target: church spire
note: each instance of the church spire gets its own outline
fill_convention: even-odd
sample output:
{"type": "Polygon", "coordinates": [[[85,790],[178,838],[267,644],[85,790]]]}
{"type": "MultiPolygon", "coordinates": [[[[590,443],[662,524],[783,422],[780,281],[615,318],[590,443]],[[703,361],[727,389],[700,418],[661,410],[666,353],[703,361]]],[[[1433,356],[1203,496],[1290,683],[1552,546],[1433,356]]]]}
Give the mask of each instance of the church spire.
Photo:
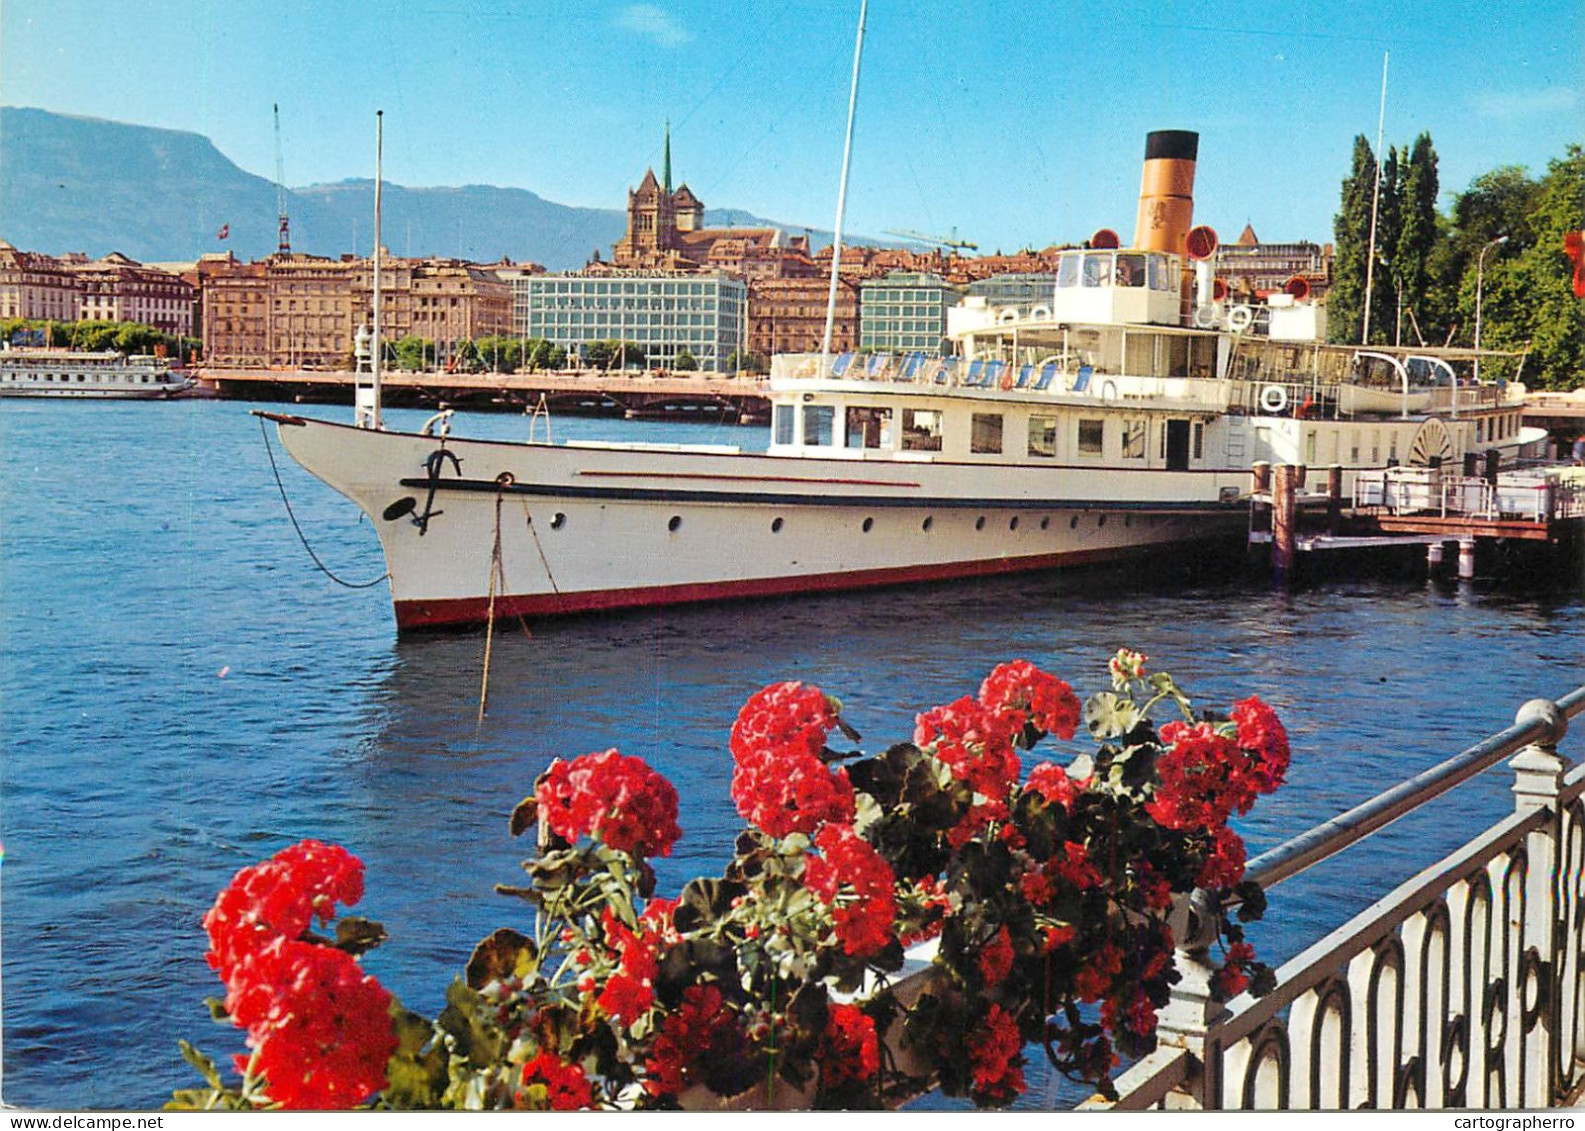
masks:
{"type": "Polygon", "coordinates": [[[665,124],[665,136],[662,185],[663,191],[669,194],[673,191],[672,183],[670,139],[669,118],[665,124]]]}

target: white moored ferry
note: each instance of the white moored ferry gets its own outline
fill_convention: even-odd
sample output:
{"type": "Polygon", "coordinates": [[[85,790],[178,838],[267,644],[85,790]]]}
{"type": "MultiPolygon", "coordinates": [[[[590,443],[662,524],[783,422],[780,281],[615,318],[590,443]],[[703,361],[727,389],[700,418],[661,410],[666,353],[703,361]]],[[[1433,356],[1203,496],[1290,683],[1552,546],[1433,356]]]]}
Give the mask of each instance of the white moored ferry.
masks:
{"type": "Polygon", "coordinates": [[[99,399],[164,399],[185,391],[193,384],[187,377],[173,371],[166,359],[145,355],[126,356],[114,351],[79,351],[63,349],[0,348],[0,396],[99,399]]]}
{"type": "Polygon", "coordinates": [[[482,621],[490,616],[549,615],[667,603],[839,589],[1059,567],[1225,535],[1245,525],[1251,466],[1259,461],[1342,467],[1347,491],[1355,474],[1398,464],[1432,466],[1495,448],[1504,460],[1536,437],[1520,433],[1523,386],[1474,383],[1471,350],[1365,351],[1320,345],[1325,314],[1298,287],[1258,308],[1225,304],[1214,276],[1215,233],[1191,225],[1196,134],[1166,130],[1149,136],[1135,245],[1121,248],[1109,231],[1062,257],[1050,306],[1011,319],[993,311],[958,333],[960,355],[784,355],[772,363],[772,440],[766,452],[676,445],[494,442],[379,429],[378,404],[361,391],[360,427],[271,413],[289,454],[372,516],[385,553],[399,629],[482,621]]]}

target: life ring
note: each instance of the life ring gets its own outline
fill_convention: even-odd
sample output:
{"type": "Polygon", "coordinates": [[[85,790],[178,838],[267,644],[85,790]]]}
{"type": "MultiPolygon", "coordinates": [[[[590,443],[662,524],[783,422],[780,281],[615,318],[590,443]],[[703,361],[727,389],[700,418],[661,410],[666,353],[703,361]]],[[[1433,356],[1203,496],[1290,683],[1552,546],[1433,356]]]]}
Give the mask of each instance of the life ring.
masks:
{"type": "Polygon", "coordinates": [[[1009,391],[1014,388],[1015,380],[1014,374],[1010,370],[1004,370],[1000,378],[999,385],[1003,391],[1009,391]]]}
{"type": "Polygon", "coordinates": [[[1254,313],[1251,308],[1245,305],[1239,305],[1233,307],[1228,314],[1228,327],[1234,332],[1242,332],[1246,330],[1254,323],[1254,313]]]}
{"type": "Polygon", "coordinates": [[[1201,304],[1195,308],[1193,316],[1194,324],[1197,328],[1206,329],[1213,327],[1216,321],[1216,308],[1210,304],[1201,304]]]}
{"type": "Polygon", "coordinates": [[[1288,405],[1288,396],[1286,391],[1283,387],[1276,385],[1267,385],[1260,395],[1260,405],[1265,412],[1273,415],[1280,414],[1288,405]]]}
{"type": "Polygon", "coordinates": [[[1100,390],[1101,399],[1109,401],[1118,399],[1118,391],[1116,383],[1109,379],[1102,382],[1100,390]]]}

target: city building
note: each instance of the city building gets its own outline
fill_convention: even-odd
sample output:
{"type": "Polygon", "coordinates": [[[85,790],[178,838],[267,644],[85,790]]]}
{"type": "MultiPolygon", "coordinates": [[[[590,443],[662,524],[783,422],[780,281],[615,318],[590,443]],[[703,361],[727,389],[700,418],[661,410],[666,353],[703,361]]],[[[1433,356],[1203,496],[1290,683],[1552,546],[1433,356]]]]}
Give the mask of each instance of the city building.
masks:
{"type": "Polygon", "coordinates": [[[1302,277],[1309,286],[1309,298],[1314,299],[1324,294],[1330,285],[1333,251],[1332,244],[1318,245],[1310,242],[1262,244],[1251,226],[1247,224],[1237,241],[1219,248],[1216,258],[1216,275],[1225,280],[1235,300],[1254,301],[1284,290],[1291,278],[1302,277]]]}
{"type": "MultiPolygon", "coordinates": [[[[831,281],[826,277],[754,279],[749,285],[749,350],[767,361],[778,353],[819,352],[823,342],[831,281]]],[[[856,349],[859,300],[858,284],[845,276],[839,280],[831,346],[835,352],[856,349]]]]}
{"type": "Polygon", "coordinates": [[[859,316],[859,347],[891,352],[914,351],[938,352],[944,348],[947,331],[947,310],[961,299],[963,292],[938,275],[909,272],[893,272],[881,278],[864,280],[860,285],[859,316]]]}
{"type": "Polygon", "coordinates": [[[117,252],[95,261],[80,253],[56,257],[20,250],[0,239],[0,317],[60,321],[137,322],[167,333],[189,337],[193,332],[194,288],[178,274],[140,263],[117,252]]]}
{"type": "Polygon", "coordinates": [[[1044,311],[1045,316],[1049,317],[1056,286],[1056,274],[1042,272],[1000,274],[976,279],[967,285],[966,296],[982,298],[1002,318],[1008,317],[1008,312],[1015,312],[1016,317],[1028,317],[1038,311],[1044,311]]]}
{"type": "MultiPolygon", "coordinates": [[[[204,256],[199,262],[206,362],[217,365],[299,368],[350,368],[356,329],[370,320],[373,302],[373,261],[349,256],[335,259],[286,252],[245,264],[230,256],[204,256]]],[[[511,333],[511,288],[489,268],[451,259],[398,259],[385,252],[381,262],[381,336],[388,345],[413,336],[432,343],[438,365],[455,364],[461,344],[481,337],[511,333]]]]}
{"type": "Polygon", "coordinates": [[[729,356],[747,348],[748,285],[725,274],[618,272],[609,270],[531,276],[514,279],[516,332],[526,338],[542,338],[565,349],[571,359],[590,341],[617,340],[635,343],[644,349],[648,368],[673,369],[681,355],[689,353],[703,370],[722,371],[729,356]]]}

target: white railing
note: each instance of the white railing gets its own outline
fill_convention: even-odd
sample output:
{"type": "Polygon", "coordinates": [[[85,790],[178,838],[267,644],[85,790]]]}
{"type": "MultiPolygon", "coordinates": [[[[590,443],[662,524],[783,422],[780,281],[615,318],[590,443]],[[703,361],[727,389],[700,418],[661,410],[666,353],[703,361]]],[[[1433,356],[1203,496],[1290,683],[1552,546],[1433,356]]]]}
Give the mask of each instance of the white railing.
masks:
{"type": "Polygon", "coordinates": [[[1521,477],[1505,474],[1495,485],[1482,478],[1464,476],[1427,468],[1396,468],[1381,472],[1359,472],[1352,487],[1354,508],[1379,508],[1391,514],[1435,514],[1440,517],[1513,518],[1536,522],[1585,516],[1585,480],[1576,481],[1539,475],[1521,477]]]}
{"type": "Polygon", "coordinates": [[[1212,972],[1205,941],[1191,938],[1176,957],[1184,978],[1161,1017],[1161,1046],[1118,1079],[1118,1109],[1544,1108],[1566,1101],[1580,1088],[1585,1066],[1585,767],[1572,768],[1557,750],[1570,718],[1585,711],[1585,686],[1556,702],[1536,699],[1521,708],[1514,725],[1393,789],[1253,860],[1246,875],[1269,888],[1352,845],[1426,802],[1511,757],[1515,811],[1279,967],[1272,992],[1219,1005],[1207,992],[1212,972]]]}

